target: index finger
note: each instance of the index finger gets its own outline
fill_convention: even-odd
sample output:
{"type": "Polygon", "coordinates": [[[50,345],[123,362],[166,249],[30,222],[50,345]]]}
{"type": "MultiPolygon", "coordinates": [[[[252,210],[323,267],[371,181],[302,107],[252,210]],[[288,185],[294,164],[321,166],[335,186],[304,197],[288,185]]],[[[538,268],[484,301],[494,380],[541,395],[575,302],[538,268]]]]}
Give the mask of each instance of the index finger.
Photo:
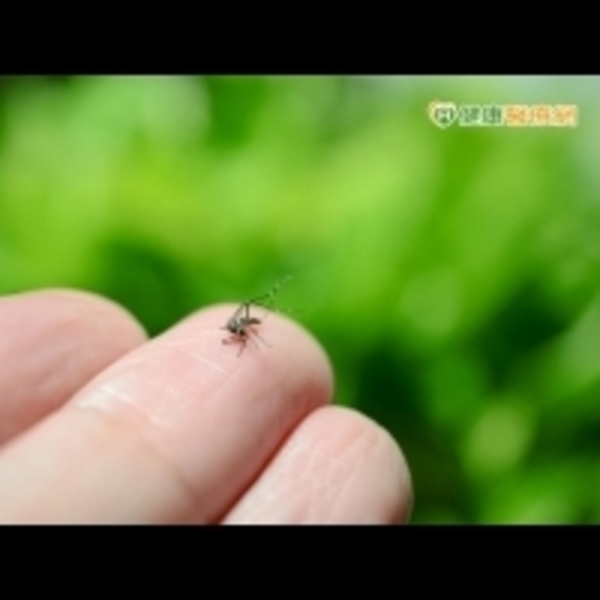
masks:
{"type": "Polygon", "coordinates": [[[250,342],[239,357],[237,348],[221,343],[226,334],[222,329],[236,307],[218,306],[197,313],[168,332],[131,352],[98,376],[58,412],[7,447],[0,455],[0,487],[4,492],[0,514],[2,521],[100,521],[119,522],[217,521],[253,481],[289,433],[307,414],[330,400],[333,386],[331,367],[322,349],[304,329],[274,313],[261,325],[260,334],[270,346],[254,347],[250,342]]]}

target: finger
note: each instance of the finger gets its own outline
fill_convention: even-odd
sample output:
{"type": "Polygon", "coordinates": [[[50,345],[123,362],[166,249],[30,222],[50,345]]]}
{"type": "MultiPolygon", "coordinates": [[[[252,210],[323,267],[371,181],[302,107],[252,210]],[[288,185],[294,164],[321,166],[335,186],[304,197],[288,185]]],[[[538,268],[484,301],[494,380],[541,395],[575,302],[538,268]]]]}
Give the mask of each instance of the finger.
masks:
{"type": "Polygon", "coordinates": [[[336,407],[324,407],[310,414],[288,438],[274,459],[263,472],[260,477],[225,518],[224,523],[268,523],[272,524],[329,523],[362,523],[379,524],[404,522],[408,520],[412,503],[411,480],[407,465],[399,448],[388,433],[369,419],[353,411],[336,407]]]}
{"type": "Polygon", "coordinates": [[[316,342],[300,327],[274,313],[260,327],[260,335],[270,346],[254,347],[250,342],[239,357],[237,347],[223,344],[223,325],[235,310],[227,305],[200,312],[158,338],[138,348],[105,370],[59,411],[14,442],[0,456],[0,521],[134,522],[218,521],[261,471],[284,439],[307,414],[331,398],[332,378],[329,362],[316,342]]]}
{"type": "Polygon", "coordinates": [[[71,291],[48,290],[4,297],[0,299],[0,418],[0,446],[53,411],[68,399],[91,378],[117,358],[145,340],[146,336],[139,324],[123,309],[110,301],[87,293],[71,291]]]}

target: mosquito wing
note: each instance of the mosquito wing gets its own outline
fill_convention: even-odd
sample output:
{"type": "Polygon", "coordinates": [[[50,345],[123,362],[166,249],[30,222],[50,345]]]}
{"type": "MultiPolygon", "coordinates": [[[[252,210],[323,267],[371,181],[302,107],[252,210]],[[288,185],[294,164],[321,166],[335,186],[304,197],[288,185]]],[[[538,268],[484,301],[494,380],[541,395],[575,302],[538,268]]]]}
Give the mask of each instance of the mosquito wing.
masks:
{"type": "Polygon", "coordinates": [[[275,283],[275,285],[266,293],[260,296],[254,298],[248,301],[248,304],[252,304],[263,307],[269,311],[272,307],[274,298],[280,288],[293,277],[289,275],[284,277],[275,283]]]}

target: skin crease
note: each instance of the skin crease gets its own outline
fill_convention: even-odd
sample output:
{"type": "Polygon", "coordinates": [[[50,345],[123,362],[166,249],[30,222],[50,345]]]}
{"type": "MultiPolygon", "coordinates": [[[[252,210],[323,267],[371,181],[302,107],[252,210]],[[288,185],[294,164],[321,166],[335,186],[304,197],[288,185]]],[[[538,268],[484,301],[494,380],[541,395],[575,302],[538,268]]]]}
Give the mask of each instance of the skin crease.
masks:
{"type": "Polygon", "coordinates": [[[408,521],[412,503],[411,475],[399,447],[386,431],[358,412],[330,405],[333,395],[333,372],[323,349],[302,327],[274,313],[255,327],[268,345],[245,343],[242,354],[235,345],[242,342],[222,329],[239,307],[227,304],[198,311],[151,341],[127,311],[105,299],[83,292],[48,290],[0,298],[0,358],[5,366],[0,377],[0,488],[0,522],[137,523],[393,523],[408,521]]]}

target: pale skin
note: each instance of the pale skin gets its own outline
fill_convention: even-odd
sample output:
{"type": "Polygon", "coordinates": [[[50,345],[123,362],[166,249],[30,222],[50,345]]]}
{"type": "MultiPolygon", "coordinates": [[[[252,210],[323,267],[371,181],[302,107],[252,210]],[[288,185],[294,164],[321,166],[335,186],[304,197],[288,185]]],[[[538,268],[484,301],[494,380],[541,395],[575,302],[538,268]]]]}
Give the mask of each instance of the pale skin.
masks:
{"type": "Polygon", "coordinates": [[[228,335],[222,328],[237,307],[233,305],[213,306],[195,313],[151,341],[133,317],[111,301],[84,292],[50,290],[0,297],[0,523],[399,523],[408,521],[412,503],[411,479],[403,454],[390,434],[370,419],[353,410],[332,406],[333,372],[324,350],[301,326],[273,312],[257,328],[270,346],[248,343],[240,356],[236,345],[221,343],[228,335]]]}

